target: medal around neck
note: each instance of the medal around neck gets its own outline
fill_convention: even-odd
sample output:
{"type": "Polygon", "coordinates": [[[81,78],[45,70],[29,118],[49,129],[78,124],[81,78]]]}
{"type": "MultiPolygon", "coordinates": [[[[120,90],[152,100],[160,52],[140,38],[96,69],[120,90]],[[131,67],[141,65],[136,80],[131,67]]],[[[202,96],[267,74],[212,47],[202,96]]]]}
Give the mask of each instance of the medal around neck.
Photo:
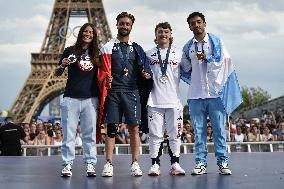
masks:
{"type": "Polygon", "coordinates": [[[166,82],[167,84],[168,76],[166,75],[162,75],[159,79],[161,83],[165,84],[166,82]]]}
{"type": "Polygon", "coordinates": [[[202,60],[203,52],[201,51],[197,51],[196,54],[196,56],[198,60],[202,60]]]}
{"type": "Polygon", "coordinates": [[[128,75],[128,69],[126,68],[124,68],[123,73],[123,74],[126,78],[128,75]]]}
{"type": "Polygon", "coordinates": [[[160,82],[164,84],[167,83],[168,77],[166,74],[167,68],[167,64],[169,64],[169,58],[171,47],[170,45],[169,48],[167,50],[165,62],[163,64],[163,60],[162,62],[160,51],[158,45],[157,47],[157,53],[158,57],[161,70],[162,76],[159,78],[160,82]]]}

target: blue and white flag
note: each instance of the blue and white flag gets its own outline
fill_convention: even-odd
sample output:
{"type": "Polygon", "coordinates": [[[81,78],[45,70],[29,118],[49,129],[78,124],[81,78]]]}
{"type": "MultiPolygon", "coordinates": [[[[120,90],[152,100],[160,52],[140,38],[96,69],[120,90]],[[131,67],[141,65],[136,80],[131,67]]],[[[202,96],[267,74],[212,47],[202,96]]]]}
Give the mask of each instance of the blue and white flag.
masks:
{"type": "MultiPolygon", "coordinates": [[[[243,102],[241,93],[235,70],[233,65],[229,54],[223,46],[220,39],[216,36],[212,34],[208,33],[209,39],[212,45],[212,55],[207,58],[207,64],[211,66],[207,66],[209,72],[214,74],[210,76],[210,81],[213,82],[213,86],[214,90],[218,93],[222,101],[222,103],[227,114],[229,115],[243,102]]],[[[183,51],[185,55],[189,62],[191,62],[189,55],[189,51],[193,43],[193,38],[184,45],[183,51]]],[[[181,69],[181,79],[185,81],[186,83],[190,84],[191,80],[191,71],[185,72],[181,69]]]]}

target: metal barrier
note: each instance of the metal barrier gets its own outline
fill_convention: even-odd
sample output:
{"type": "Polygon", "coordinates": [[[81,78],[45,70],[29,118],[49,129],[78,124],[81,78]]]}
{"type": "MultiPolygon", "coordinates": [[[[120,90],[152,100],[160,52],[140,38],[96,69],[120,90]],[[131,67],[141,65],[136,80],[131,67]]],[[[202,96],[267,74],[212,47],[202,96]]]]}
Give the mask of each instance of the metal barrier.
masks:
{"type": "MultiPolygon", "coordinates": [[[[228,142],[227,149],[228,153],[243,152],[284,152],[284,141],[280,141],[278,142],[228,142]]],[[[42,156],[61,155],[61,146],[51,145],[22,145],[23,152],[23,156],[42,156]]],[[[131,154],[130,145],[128,144],[116,144],[114,150],[114,154],[131,154]]],[[[194,153],[194,143],[181,143],[181,153],[186,154],[190,153],[194,153]]],[[[105,144],[97,144],[96,146],[98,155],[105,155],[105,144]]],[[[149,144],[141,144],[140,149],[140,154],[149,154],[149,144]]],[[[214,153],[214,143],[207,143],[207,149],[208,153],[214,153]]],[[[76,146],[76,155],[82,155],[82,146],[76,146]]],[[[167,145],[164,144],[163,153],[168,153],[167,145]]]]}

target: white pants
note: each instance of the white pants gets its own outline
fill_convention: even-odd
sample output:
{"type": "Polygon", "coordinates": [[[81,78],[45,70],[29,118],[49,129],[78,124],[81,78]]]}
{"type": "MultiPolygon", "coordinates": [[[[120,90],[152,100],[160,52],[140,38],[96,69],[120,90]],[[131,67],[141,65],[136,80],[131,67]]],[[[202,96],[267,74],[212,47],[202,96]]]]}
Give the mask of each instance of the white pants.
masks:
{"type": "Polygon", "coordinates": [[[180,156],[181,134],[182,127],[183,121],[183,113],[182,109],[172,108],[162,108],[148,107],[148,115],[149,137],[149,146],[150,154],[151,158],[156,158],[158,155],[159,149],[161,144],[164,140],[164,131],[166,130],[167,132],[170,148],[174,156],[178,157],[180,156]]]}

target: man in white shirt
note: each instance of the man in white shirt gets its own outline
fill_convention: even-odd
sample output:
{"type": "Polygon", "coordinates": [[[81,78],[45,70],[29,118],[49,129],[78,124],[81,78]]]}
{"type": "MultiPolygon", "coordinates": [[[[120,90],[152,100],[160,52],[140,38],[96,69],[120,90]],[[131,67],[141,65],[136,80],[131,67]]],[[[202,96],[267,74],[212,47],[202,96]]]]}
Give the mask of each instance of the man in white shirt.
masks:
{"type": "Polygon", "coordinates": [[[205,17],[202,13],[194,12],[187,18],[190,30],[194,33],[194,37],[186,43],[183,49],[183,61],[192,67],[188,70],[187,80],[185,80],[189,85],[188,102],[190,110],[190,116],[193,126],[195,134],[195,161],[196,165],[192,172],[193,175],[198,175],[205,174],[207,171],[206,131],[207,117],[209,115],[213,130],[213,139],[215,150],[215,155],[217,158],[217,164],[219,167],[220,174],[227,175],[231,175],[232,174],[228,166],[228,157],[226,147],[226,133],[225,129],[226,113],[229,114],[240,104],[242,100],[239,88],[229,54],[225,48],[223,43],[219,38],[212,34],[205,31],[206,24],[205,17]]]}
{"type": "Polygon", "coordinates": [[[170,24],[166,22],[158,24],[155,29],[155,40],[156,46],[145,53],[149,61],[149,65],[153,74],[153,87],[150,93],[147,105],[148,105],[148,115],[149,137],[149,147],[152,164],[148,174],[151,176],[156,176],[160,175],[160,159],[161,153],[159,153],[161,144],[164,140],[164,132],[166,128],[169,142],[169,153],[171,157],[171,162],[170,175],[185,175],[185,171],[180,166],[179,162],[181,139],[181,132],[183,121],[182,117],[183,115],[183,108],[180,99],[179,85],[180,79],[180,70],[182,55],[182,51],[174,46],[172,45],[173,39],[171,35],[172,30],[170,24]]]}

